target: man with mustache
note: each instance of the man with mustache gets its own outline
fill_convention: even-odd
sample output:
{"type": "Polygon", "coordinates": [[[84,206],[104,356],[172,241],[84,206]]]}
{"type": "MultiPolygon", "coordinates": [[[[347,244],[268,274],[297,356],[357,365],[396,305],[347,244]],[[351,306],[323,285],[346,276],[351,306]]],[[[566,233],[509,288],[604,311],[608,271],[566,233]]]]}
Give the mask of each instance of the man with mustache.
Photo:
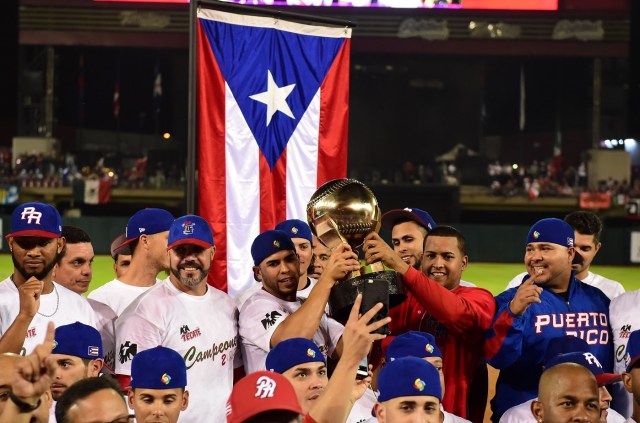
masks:
{"type": "Polygon", "coordinates": [[[11,252],[14,269],[12,274],[0,284],[0,353],[8,352],[28,354],[44,340],[48,322],[52,321],[58,326],[73,323],[77,321],[95,327],[95,315],[85,298],[53,281],[52,272],[58,257],[65,245],[65,239],[61,236],[62,228],[60,213],[52,206],[44,203],[31,202],[18,205],[11,216],[11,232],[7,237],[8,246],[11,252]]]}
{"type": "Polygon", "coordinates": [[[207,285],[206,281],[215,252],[213,234],[207,221],[196,215],[186,215],[175,220],[169,229],[168,250],[170,277],[139,296],[116,320],[116,335],[118,348],[116,360],[116,371],[122,387],[129,387],[132,360],[136,353],[159,346],[167,347],[178,352],[186,362],[190,398],[189,407],[180,414],[180,422],[202,422],[206,415],[206,421],[221,422],[225,420],[225,403],[232,389],[236,353],[238,340],[237,311],[234,300],[225,293],[207,285]]]}

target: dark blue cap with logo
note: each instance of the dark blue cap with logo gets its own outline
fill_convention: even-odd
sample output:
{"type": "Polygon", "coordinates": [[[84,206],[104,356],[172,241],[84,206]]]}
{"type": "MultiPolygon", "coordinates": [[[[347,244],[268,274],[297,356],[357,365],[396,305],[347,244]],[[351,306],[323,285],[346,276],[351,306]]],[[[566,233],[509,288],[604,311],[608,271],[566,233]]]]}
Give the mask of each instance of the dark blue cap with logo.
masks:
{"type": "Polygon", "coordinates": [[[179,353],[172,349],[163,346],[160,346],[139,352],[134,357],[131,364],[131,380],[130,385],[132,388],[155,389],[168,389],[183,388],[187,386],[187,371],[185,361],[179,353]]]}
{"type": "Polygon", "coordinates": [[[180,245],[185,244],[194,244],[204,248],[209,248],[214,245],[213,234],[210,226],[208,222],[200,216],[192,215],[187,215],[179,218],[174,221],[169,231],[168,244],[168,250],[180,245]]]}
{"type": "Polygon", "coordinates": [[[627,362],[626,372],[631,372],[631,370],[637,363],[640,358],[640,330],[636,330],[630,334],[626,348],[626,355],[625,359],[627,362]]]}
{"type": "Polygon", "coordinates": [[[556,365],[563,363],[573,363],[581,365],[590,370],[594,375],[597,381],[600,386],[619,381],[620,379],[620,375],[609,373],[605,373],[601,364],[593,354],[589,352],[584,351],[582,352],[574,352],[557,355],[545,363],[545,369],[548,369],[556,365]]]}
{"type": "Polygon", "coordinates": [[[438,357],[442,358],[442,354],[437,345],[434,337],[429,333],[418,331],[409,331],[394,338],[389,345],[386,351],[386,358],[387,362],[393,361],[400,358],[407,357],[415,357],[419,358],[434,357],[438,357]]]}
{"type": "Polygon", "coordinates": [[[296,251],[295,247],[288,233],[277,230],[268,230],[257,236],[254,240],[251,247],[251,254],[254,261],[254,265],[257,266],[265,259],[275,253],[285,250],[289,250],[296,251]]]}
{"type": "Polygon", "coordinates": [[[62,229],[62,222],[61,217],[57,209],[49,204],[36,202],[30,202],[21,204],[14,209],[11,218],[11,228],[12,232],[5,237],[28,237],[57,238],[61,237],[62,229]]]}
{"type": "Polygon", "coordinates": [[[269,352],[266,358],[266,369],[278,373],[283,373],[293,367],[303,363],[318,362],[326,364],[326,359],[315,343],[305,338],[290,338],[279,343],[273,348],[269,352]]]}
{"type": "Polygon", "coordinates": [[[290,219],[281,222],[276,225],[275,230],[280,230],[284,232],[288,233],[291,238],[302,238],[306,239],[310,242],[312,242],[312,234],[308,224],[302,220],[296,219],[290,219]]]}
{"type": "Polygon", "coordinates": [[[561,219],[553,218],[547,218],[538,221],[531,227],[527,237],[526,244],[540,242],[557,244],[566,247],[575,247],[575,240],[574,229],[567,223],[561,219]]]}
{"type": "Polygon", "coordinates": [[[391,230],[399,220],[410,220],[415,222],[427,229],[427,231],[433,230],[437,225],[433,218],[426,211],[416,208],[405,208],[403,209],[396,209],[386,212],[382,217],[381,221],[383,226],[388,229],[391,230]]]}
{"type": "Polygon", "coordinates": [[[68,355],[86,359],[94,359],[103,358],[103,348],[101,335],[95,328],[79,322],[71,324],[60,326],[55,329],[55,339],[52,354],[57,354],[68,355]]]}
{"type": "Polygon", "coordinates": [[[135,213],[129,220],[126,227],[126,240],[122,245],[117,248],[119,249],[139,238],[142,235],[151,235],[167,231],[169,230],[175,218],[167,210],[156,208],[145,208],[135,213]]]}
{"type": "Polygon", "coordinates": [[[388,363],[383,367],[378,376],[378,386],[380,393],[378,400],[384,402],[395,398],[411,396],[432,396],[442,400],[442,392],[440,378],[438,371],[432,364],[420,358],[414,357],[399,358],[388,363]]]}

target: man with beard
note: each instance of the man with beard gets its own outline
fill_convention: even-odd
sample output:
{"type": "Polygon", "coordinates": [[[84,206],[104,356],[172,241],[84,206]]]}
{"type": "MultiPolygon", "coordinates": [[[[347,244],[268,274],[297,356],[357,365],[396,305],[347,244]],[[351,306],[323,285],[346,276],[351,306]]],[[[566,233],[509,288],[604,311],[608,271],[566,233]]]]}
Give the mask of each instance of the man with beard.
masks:
{"type": "Polygon", "coordinates": [[[199,216],[189,215],[176,219],[170,227],[168,242],[168,251],[170,271],[170,277],[137,298],[116,320],[116,334],[118,349],[116,371],[122,387],[129,386],[132,360],[136,353],[160,345],[177,351],[186,362],[191,405],[180,415],[180,422],[202,422],[205,415],[207,421],[220,422],[225,421],[225,402],[232,390],[235,357],[237,348],[237,311],[234,300],[226,294],[207,285],[206,281],[215,252],[213,236],[209,223],[199,216]]]}
{"type": "Polygon", "coordinates": [[[73,323],[77,321],[95,327],[95,315],[85,298],[53,281],[52,272],[58,256],[66,244],[62,234],[61,216],[52,205],[34,202],[19,205],[14,211],[11,218],[12,232],[6,237],[11,252],[14,269],[12,274],[0,284],[0,353],[8,352],[28,354],[44,340],[48,322],[52,321],[58,326],[73,323]]]}

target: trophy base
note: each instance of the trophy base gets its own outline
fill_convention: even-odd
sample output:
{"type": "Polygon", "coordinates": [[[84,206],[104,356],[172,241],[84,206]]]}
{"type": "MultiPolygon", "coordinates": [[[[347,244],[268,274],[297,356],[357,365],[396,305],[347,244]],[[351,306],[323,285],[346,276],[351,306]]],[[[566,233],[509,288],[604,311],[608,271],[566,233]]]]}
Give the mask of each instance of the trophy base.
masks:
{"type": "Polygon", "coordinates": [[[379,295],[376,296],[377,302],[382,302],[385,306],[383,310],[387,310],[382,317],[386,317],[388,310],[402,303],[406,298],[405,290],[402,284],[402,276],[394,271],[381,271],[377,272],[369,273],[357,277],[338,282],[332,289],[329,298],[329,304],[332,318],[341,321],[346,321],[348,318],[358,293],[363,293],[363,306],[361,309],[361,313],[368,311],[376,302],[371,302],[372,297],[368,296],[365,286],[371,279],[375,284],[386,284],[384,291],[387,295],[387,298],[383,298],[379,295]],[[369,306],[363,307],[368,304],[369,306]]]}

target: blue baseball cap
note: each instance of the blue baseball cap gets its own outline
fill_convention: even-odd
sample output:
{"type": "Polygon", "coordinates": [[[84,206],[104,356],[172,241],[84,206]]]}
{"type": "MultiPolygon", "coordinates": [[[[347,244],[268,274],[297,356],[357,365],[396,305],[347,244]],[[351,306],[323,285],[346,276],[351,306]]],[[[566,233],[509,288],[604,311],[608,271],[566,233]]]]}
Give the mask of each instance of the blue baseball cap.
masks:
{"type": "Polygon", "coordinates": [[[630,372],[631,370],[640,358],[640,330],[636,330],[631,333],[629,337],[626,349],[625,361],[627,361],[626,372],[630,372]]]}
{"type": "Polygon", "coordinates": [[[442,358],[442,354],[437,345],[434,336],[429,333],[418,331],[409,331],[394,338],[389,345],[386,351],[386,358],[387,362],[393,361],[400,358],[407,357],[415,357],[419,358],[434,357],[438,357],[442,358]]]}
{"type": "Polygon", "coordinates": [[[57,209],[49,204],[36,202],[29,202],[18,205],[14,210],[11,217],[11,226],[12,232],[5,237],[28,237],[55,238],[60,238],[62,231],[62,222],[61,217],[57,209]]]}
{"type": "Polygon", "coordinates": [[[257,266],[266,258],[280,251],[289,250],[296,251],[295,247],[288,233],[277,230],[268,230],[257,236],[254,240],[251,247],[251,254],[254,261],[254,265],[257,266]]]}
{"type": "Polygon", "coordinates": [[[548,362],[559,355],[576,352],[584,352],[590,349],[586,341],[580,338],[573,336],[562,336],[553,338],[548,342],[544,358],[544,363],[548,362]]]}
{"type": "Polygon", "coordinates": [[[399,358],[386,364],[379,373],[378,380],[378,387],[380,391],[378,401],[383,402],[399,397],[414,396],[432,396],[442,400],[442,392],[439,373],[435,367],[430,363],[420,358],[412,357],[399,358]]]}
{"type": "Polygon", "coordinates": [[[305,338],[290,338],[279,343],[268,352],[266,359],[266,369],[278,373],[282,373],[295,366],[303,363],[318,362],[326,364],[326,359],[315,343],[305,338]]]}
{"type": "Polygon", "coordinates": [[[145,208],[135,213],[129,220],[126,227],[126,241],[116,249],[118,250],[134,241],[142,235],[151,235],[163,232],[168,231],[174,221],[174,217],[167,210],[156,208],[145,208]]]}
{"type": "Polygon", "coordinates": [[[308,224],[302,220],[296,219],[290,219],[281,222],[276,225],[275,230],[280,230],[284,232],[288,233],[291,238],[302,238],[306,239],[310,242],[312,242],[312,234],[308,224]]]}
{"type": "Polygon", "coordinates": [[[538,221],[531,227],[527,237],[526,243],[543,242],[557,244],[567,248],[575,246],[575,240],[574,229],[567,223],[561,219],[553,218],[547,218],[538,221]]]}
{"type": "Polygon", "coordinates": [[[583,352],[574,352],[558,355],[548,361],[545,366],[545,370],[562,363],[575,363],[583,366],[590,370],[594,375],[599,386],[601,386],[621,380],[619,374],[605,373],[601,364],[598,360],[595,355],[589,352],[581,351],[583,352]]]}
{"type": "Polygon", "coordinates": [[[179,353],[172,349],[163,346],[160,346],[139,352],[134,357],[131,364],[131,379],[130,386],[133,388],[156,389],[166,389],[183,388],[187,386],[187,371],[185,361],[179,353]]]}
{"type": "Polygon", "coordinates": [[[79,322],[76,322],[71,324],[60,326],[55,329],[55,339],[52,354],[62,354],[87,359],[94,359],[103,358],[103,348],[101,335],[96,329],[92,327],[79,322]]]}
{"type": "Polygon", "coordinates": [[[171,249],[179,245],[186,244],[194,244],[204,248],[209,248],[214,245],[213,234],[210,226],[208,222],[200,216],[192,215],[187,215],[178,218],[174,221],[169,230],[168,245],[167,249],[171,249]]]}
{"type": "Polygon", "coordinates": [[[427,212],[417,208],[406,208],[402,209],[394,209],[387,212],[381,218],[382,225],[389,230],[391,230],[399,220],[411,220],[426,228],[429,231],[433,230],[437,225],[433,218],[427,212]]]}

